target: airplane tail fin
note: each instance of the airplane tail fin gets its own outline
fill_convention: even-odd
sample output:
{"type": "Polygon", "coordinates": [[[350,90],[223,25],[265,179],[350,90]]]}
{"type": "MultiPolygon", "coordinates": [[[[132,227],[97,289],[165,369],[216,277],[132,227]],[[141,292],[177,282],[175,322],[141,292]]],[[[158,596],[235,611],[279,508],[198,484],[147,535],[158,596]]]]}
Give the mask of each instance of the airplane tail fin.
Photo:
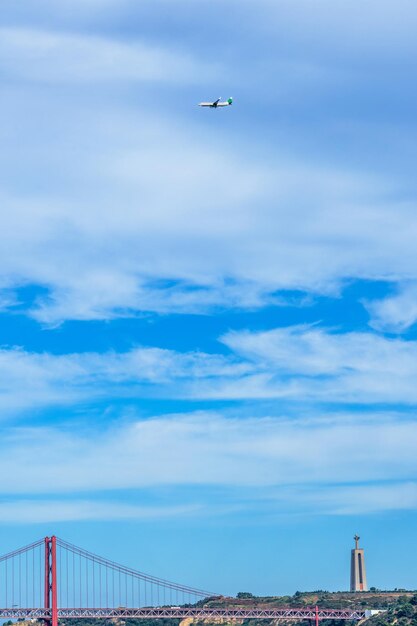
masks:
{"type": "Polygon", "coordinates": [[[232,105],[233,103],[233,98],[231,97],[229,97],[227,101],[229,105],[232,105]]]}

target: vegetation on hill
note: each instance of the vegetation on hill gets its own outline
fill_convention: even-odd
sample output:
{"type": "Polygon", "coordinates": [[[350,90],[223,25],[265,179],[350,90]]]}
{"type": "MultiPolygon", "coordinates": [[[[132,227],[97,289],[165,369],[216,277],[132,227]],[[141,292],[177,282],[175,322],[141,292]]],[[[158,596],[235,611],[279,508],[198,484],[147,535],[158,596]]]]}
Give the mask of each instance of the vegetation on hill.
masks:
{"type": "Polygon", "coordinates": [[[286,606],[296,608],[317,605],[322,608],[329,608],[342,609],[346,608],[363,610],[364,609],[385,609],[393,605],[402,598],[411,599],[416,592],[403,590],[383,591],[373,589],[367,592],[330,592],[323,590],[308,592],[297,592],[291,596],[274,596],[258,597],[246,592],[239,592],[235,598],[225,597],[218,597],[198,602],[197,606],[221,607],[226,606],[238,608],[252,607],[271,609],[275,607],[286,606]]]}
{"type": "Polygon", "coordinates": [[[397,601],[389,606],[386,611],[372,617],[367,620],[367,626],[417,626],[417,594],[402,594],[397,600],[397,601]]]}

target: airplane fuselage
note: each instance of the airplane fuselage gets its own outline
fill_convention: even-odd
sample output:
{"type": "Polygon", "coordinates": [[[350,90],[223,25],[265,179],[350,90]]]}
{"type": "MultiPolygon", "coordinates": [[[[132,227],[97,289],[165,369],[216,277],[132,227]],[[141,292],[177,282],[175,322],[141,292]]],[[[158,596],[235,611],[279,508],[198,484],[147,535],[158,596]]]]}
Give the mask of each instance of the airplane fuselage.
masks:
{"type": "Polygon", "coordinates": [[[222,102],[220,98],[219,99],[213,102],[203,102],[199,103],[199,106],[203,107],[212,108],[219,108],[226,107],[232,105],[233,100],[230,98],[226,101],[222,102]]]}

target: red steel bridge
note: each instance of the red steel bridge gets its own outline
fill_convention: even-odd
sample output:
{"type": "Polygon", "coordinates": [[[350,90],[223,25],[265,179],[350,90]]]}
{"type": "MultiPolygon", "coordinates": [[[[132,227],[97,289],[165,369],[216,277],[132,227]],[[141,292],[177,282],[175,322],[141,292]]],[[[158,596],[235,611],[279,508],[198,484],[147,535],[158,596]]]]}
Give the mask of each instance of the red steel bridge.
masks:
{"type": "Polygon", "coordinates": [[[0,557],[0,619],[33,619],[44,620],[48,626],[58,626],[58,620],[67,620],[73,618],[123,618],[152,619],[169,618],[220,619],[311,620],[318,626],[320,620],[329,619],[357,621],[365,617],[364,611],[345,609],[324,609],[317,607],[290,608],[284,607],[268,609],[263,608],[227,606],[226,598],[219,609],[204,600],[217,594],[161,579],[121,565],[86,551],[56,537],[44,538],[25,547],[0,557]]]}

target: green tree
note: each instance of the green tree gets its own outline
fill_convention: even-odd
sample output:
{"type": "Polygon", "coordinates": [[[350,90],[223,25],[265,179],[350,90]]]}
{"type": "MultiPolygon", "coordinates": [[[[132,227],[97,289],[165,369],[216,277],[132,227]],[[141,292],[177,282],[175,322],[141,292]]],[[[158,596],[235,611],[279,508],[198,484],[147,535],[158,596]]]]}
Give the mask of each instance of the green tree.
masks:
{"type": "Polygon", "coordinates": [[[398,608],[397,612],[397,616],[401,618],[402,617],[409,618],[413,617],[414,613],[414,608],[412,604],[408,602],[403,604],[398,608]]]}

